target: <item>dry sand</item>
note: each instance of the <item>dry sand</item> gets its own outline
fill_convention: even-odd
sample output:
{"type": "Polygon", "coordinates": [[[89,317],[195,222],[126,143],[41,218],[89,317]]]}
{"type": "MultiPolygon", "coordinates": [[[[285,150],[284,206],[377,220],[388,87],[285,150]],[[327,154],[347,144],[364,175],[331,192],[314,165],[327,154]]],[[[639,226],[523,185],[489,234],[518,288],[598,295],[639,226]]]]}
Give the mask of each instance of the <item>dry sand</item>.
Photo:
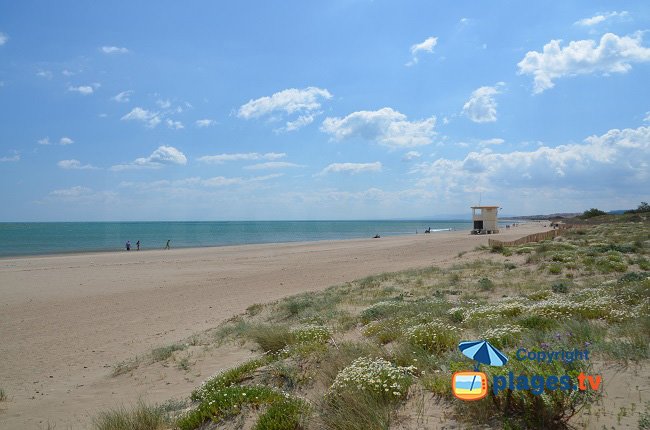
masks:
{"type": "MultiPolygon", "coordinates": [[[[313,291],[374,274],[433,265],[444,266],[459,262],[457,254],[487,243],[488,236],[470,236],[467,232],[441,232],[432,234],[357,240],[184,249],[165,251],[129,252],[0,259],[0,387],[7,392],[10,400],[0,402],[0,429],[91,428],[91,419],[98,411],[122,404],[129,405],[141,397],[154,402],[183,397],[211,374],[244,360],[251,353],[234,347],[189,374],[171,374],[159,363],[137,376],[110,377],[112,365],[186,338],[192,334],[215,326],[253,304],[271,301],[300,292],[313,291]]],[[[493,237],[508,240],[545,230],[541,224],[532,223],[513,228],[493,237]]]]}

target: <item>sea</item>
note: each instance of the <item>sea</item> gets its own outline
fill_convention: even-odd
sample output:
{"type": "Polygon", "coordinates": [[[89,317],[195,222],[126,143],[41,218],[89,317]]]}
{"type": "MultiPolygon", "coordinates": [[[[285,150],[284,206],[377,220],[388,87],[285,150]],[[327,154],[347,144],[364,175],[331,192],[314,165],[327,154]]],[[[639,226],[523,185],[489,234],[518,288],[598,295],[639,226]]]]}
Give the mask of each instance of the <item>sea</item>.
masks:
{"type": "Polygon", "coordinates": [[[54,222],[0,223],[0,257],[89,252],[107,252],[124,251],[127,240],[131,242],[132,250],[136,249],[136,242],[140,240],[141,250],[163,249],[169,239],[171,248],[226,246],[234,245],[370,238],[376,235],[389,236],[421,234],[428,228],[434,233],[442,231],[471,229],[471,222],[462,220],[377,220],[358,221],[245,221],[121,222],[54,222]]]}

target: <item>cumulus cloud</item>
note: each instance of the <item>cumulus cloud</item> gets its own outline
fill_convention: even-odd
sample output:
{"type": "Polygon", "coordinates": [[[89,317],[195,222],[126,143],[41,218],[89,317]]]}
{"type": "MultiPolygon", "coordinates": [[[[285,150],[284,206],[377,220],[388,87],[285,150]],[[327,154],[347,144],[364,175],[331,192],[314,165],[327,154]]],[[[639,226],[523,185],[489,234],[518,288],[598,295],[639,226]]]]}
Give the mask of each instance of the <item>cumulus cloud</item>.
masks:
{"type": "Polygon", "coordinates": [[[243,167],[245,168],[243,169],[252,170],[277,169],[289,168],[298,167],[304,167],[301,165],[289,162],[270,161],[270,162],[259,163],[243,167]]]}
{"type": "Polygon", "coordinates": [[[20,155],[17,151],[13,151],[13,155],[9,156],[4,156],[0,157],[0,162],[16,162],[20,161],[20,155]]]}
{"type": "Polygon", "coordinates": [[[123,47],[111,46],[103,46],[102,48],[101,46],[101,51],[106,54],[125,54],[129,52],[128,48],[123,47]]]}
{"type": "Polygon", "coordinates": [[[0,32],[0,46],[4,45],[8,40],[10,38],[4,33],[0,32]]]}
{"type": "Polygon", "coordinates": [[[627,11],[616,12],[618,11],[613,11],[611,12],[607,12],[598,14],[592,17],[580,19],[573,24],[587,27],[596,25],[605,21],[612,18],[621,17],[625,17],[629,15],[627,11]]]}
{"type": "Polygon", "coordinates": [[[49,137],[45,137],[43,138],[38,140],[37,143],[40,145],[50,145],[51,141],[50,143],[49,137]]]}
{"type": "Polygon", "coordinates": [[[294,121],[287,121],[285,127],[281,130],[288,131],[293,131],[303,127],[310,124],[314,121],[315,117],[314,115],[301,115],[294,121]]]}
{"type": "Polygon", "coordinates": [[[566,189],[581,192],[612,190],[616,193],[643,194],[650,178],[650,127],[640,127],[636,129],[613,129],[600,136],[590,136],[580,143],[562,145],[555,147],[541,146],[531,151],[517,151],[509,153],[496,153],[487,149],[468,153],[464,159],[456,160],[442,158],[430,163],[421,163],[412,172],[422,174],[419,186],[434,187],[448,194],[493,190],[511,191],[519,189],[535,189],[541,192],[548,189],[566,189]]]}
{"type": "Polygon", "coordinates": [[[68,160],[62,160],[57,163],[57,166],[63,169],[76,170],[91,170],[97,168],[89,164],[83,165],[82,166],[81,162],[75,159],[68,160]]]}
{"type": "Polygon", "coordinates": [[[135,107],[128,113],[121,118],[121,120],[128,121],[137,121],[142,122],[149,128],[153,128],[157,126],[162,120],[160,117],[160,113],[147,110],[140,107],[135,107]]]}
{"type": "Polygon", "coordinates": [[[179,121],[175,121],[170,119],[166,119],[166,121],[165,121],[169,129],[177,130],[184,129],[184,125],[179,121]]]}
{"type": "Polygon", "coordinates": [[[410,151],[406,153],[405,153],[402,158],[403,161],[411,161],[417,159],[421,157],[421,153],[417,151],[410,151]]]}
{"type": "Polygon", "coordinates": [[[497,121],[497,104],[495,98],[496,95],[500,94],[500,89],[505,85],[502,81],[493,86],[484,86],[479,88],[472,92],[469,100],[464,104],[462,112],[474,122],[481,123],[497,121]]]}
{"type": "Polygon", "coordinates": [[[542,52],[530,51],[526,54],[523,60],[518,63],[519,74],[526,74],[534,76],[534,93],[538,94],[555,86],[554,80],[567,76],[598,73],[606,74],[613,73],[625,73],[632,69],[632,63],[650,62],[650,48],[642,46],[642,33],[639,32],[631,36],[618,36],[612,33],[604,34],[598,43],[593,40],[587,40],[571,41],[567,46],[561,47],[561,40],[553,40],[545,45],[542,52]]]}
{"type": "Polygon", "coordinates": [[[334,117],[325,118],[320,130],[330,135],[336,140],[342,140],[352,138],[359,138],[377,143],[394,149],[420,146],[430,144],[435,133],[434,129],[436,121],[436,116],[419,121],[408,121],[405,115],[388,107],[375,111],[362,111],[354,112],[342,118],[334,117]]]}
{"type": "Polygon", "coordinates": [[[345,173],[356,174],[364,172],[380,172],[382,169],[382,162],[374,162],[372,163],[334,163],[330,164],[323,169],[320,173],[320,175],[324,175],[330,173],[345,173]]]}
{"type": "Polygon", "coordinates": [[[299,114],[298,118],[290,121],[287,121],[285,127],[278,130],[287,131],[292,131],[300,128],[313,122],[313,116],[319,114],[318,110],[321,108],[321,102],[332,97],[331,93],[327,89],[323,89],[316,87],[309,87],[302,89],[291,88],[283,90],[272,95],[252,100],[241,106],[238,111],[237,116],[244,119],[250,119],[264,117],[269,117],[273,120],[275,116],[279,115],[284,116],[299,114]]]}
{"type": "Polygon", "coordinates": [[[166,146],[165,145],[158,147],[149,157],[138,158],[131,163],[111,166],[111,170],[116,171],[145,168],[159,168],[168,165],[184,165],[188,162],[186,156],[179,150],[171,146],[166,146]]]}
{"type": "Polygon", "coordinates": [[[129,90],[118,93],[110,99],[119,103],[126,103],[130,101],[130,97],[133,93],[135,91],[129,90]]]}
{"type": "Polygon", "coordinates": [[[642,120],[645,122],[650,122],[650,111],[645,113],[647,114],[646,115],[644,119],[642,120]]]}
{"type": "Polygon", "coordinates": [[[405,66],[411,66],[417,64],[419,60],[418,55],[420,53],[433,53],[433,48],[437,45],[438,37],[429,37],[422,42],[415,44],[410,47],[412,58],[405,66]]]}
{"type": "Polygon", "coordinates": [[[62,145],[69,145],[75,142],[74,141],[74,140],[68,137],[61,137],[59,141],[59,144],[62,145]]]}
{"type": "Polygon", "coordinates": [[[195,125],[200,128],[203,128],[212,126],[216,124],[216,121],[211,119],[201,119],[195,121],[195,125]]]}
{"type": "Polygon", "coordinates": [[[199,157],[197,161],[208,163],[219,164],[230,161],[239,161],[246,160],[244,161],[257,160],[277,160],[285,157],[287,153],[276,153],[272,152],[268,153],[262,153],[253,152],[249,153],[227,153],[215,155],[211,155],[199,157]]]}
{"type": "Polygon", "coordinates": [[[92,85],[70,86],[68,86],[68,91],[72,92],[76,92],[80,94],[85,96],[93,94],[95,90],[101,86],[99,83],[93,83],[92,85]]]}

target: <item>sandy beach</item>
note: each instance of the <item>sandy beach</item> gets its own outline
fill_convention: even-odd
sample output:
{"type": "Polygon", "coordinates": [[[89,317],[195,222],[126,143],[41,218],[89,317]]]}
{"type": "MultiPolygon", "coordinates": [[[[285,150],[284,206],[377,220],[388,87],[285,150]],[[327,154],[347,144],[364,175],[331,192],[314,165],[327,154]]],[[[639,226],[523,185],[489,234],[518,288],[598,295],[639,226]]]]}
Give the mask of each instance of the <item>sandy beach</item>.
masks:
{"type": "MultiPolygon", "coordinates": [[[[445,232],[430,234],[372,239],[185,249],[165,251],[129,252],[0,259],[0,384],[10,398],[0,406],[0,428],[87,428],[91,425],[91,417],[104,408],[133,402],[142,397],[155,402],[185,396],[207,376],[240,360],[247,352],[236,349],[217,362],[207,364],[198,380],[183,378],[173,380],[156,377],[155,370],[146,378],[110,378],[111,369],[117,362],[148,353],[152,348],[183,340],[193,334],[215,326],[253,304],[267,302],[297,293],[317,290],[377,273],[436,265],[445,266],[460,262],[457,254],[487,243],[488,236],[472,236],[465,232],[445,232]]],[[[546,230],[541,224],[531,223],[507,230],[495,237],[507,240],[546,230]]]]}

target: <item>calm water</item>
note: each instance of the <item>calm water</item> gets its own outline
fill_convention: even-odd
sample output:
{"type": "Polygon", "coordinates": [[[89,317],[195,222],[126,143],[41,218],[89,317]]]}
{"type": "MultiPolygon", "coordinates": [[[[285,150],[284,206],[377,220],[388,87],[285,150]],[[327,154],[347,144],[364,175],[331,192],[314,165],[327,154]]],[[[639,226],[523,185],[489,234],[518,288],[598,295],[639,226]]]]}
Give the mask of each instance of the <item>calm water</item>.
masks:
{"type": "Polygon", "coordinates": [[[140,240],[142,249],[162,249],[169,238],[172,248],[235,245],[246,244],[367,238],[377,235],[386,236],[415,234],[416,230],[421,234],[429,226],[433,232],[444,230],[468,230],[472,227],[470,221],[409,221],[260,221],[224,222],[98,222],[50,223],[0,223],[0,257],[61,253],[123,250],[126,241],[130,240],[134,250],[136,241],[140,240]]]}

